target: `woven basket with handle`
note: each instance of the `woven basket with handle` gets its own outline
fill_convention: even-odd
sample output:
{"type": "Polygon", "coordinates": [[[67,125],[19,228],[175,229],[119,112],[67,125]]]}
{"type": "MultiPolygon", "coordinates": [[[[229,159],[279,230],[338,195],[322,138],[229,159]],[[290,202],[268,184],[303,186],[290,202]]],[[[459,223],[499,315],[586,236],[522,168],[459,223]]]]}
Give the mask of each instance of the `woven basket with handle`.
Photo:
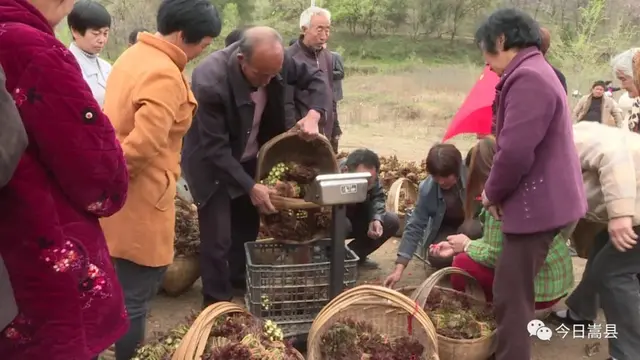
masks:
{"type": "MultiPolygon", "coordinates": [[[[315,168],[319,170],[319,174],[339,173],[338,163],[330,143],[326,138],[322,136],[310,141],[304,139],[294,132],[286,132],[275,137],[263,145],[260,150],[258,156],[256,176],[256,181],[259,181],[267,177],[271,169],[279,163],[291,162],[315,168]]],[[[318,208],[319,206],[313,203],[307,202],[302,199],[292,198],[288,198],[276,195],[271,195],[271,202],[277,210],[294,209],[302,210],[318,208]]]]}
{"type": "MultiPolygon", "coordinates": [[[[465,271],[454,267],[448,267],[437,271],[424,281],[414,292],[410,298],[419,304],[421,309],[424,309],[429,295],[433,292],[442,292],[454,295],[460,295],[468,297],[471,302],[481,305],[485,305],[486,301],[484,293],[477,283],[474,278],[465,271]],[[437,286],[444,277],[452,274],[461,275],[472,281],[466,281],[467,288],[465,293],[448,288],[437,286]]],[[[470,360],[487,360],[495,351],[495,330],[489,335],[475,339],[454,339],[437,334],[438,341],[439,355],[441,360],[457,360],[461,359],[470,360]]]]}
{"type": "Polygon", "coordinates": [[[401,237],[407,220],[407,215],[403,212],[399,210],[403,202],[402,195],[404,195],[404,201],[409,201],[416,205],[418,197],[418,190],[415,184],[405,178],[401,178],[392,183],[387,194],[386,207],[386,211],[397,214],[399,220],[400,226],[395,236],[401,237]]]}
{"type": "MultiPolygon", "coordinates": [[[[230,302],[220,302],[206,308],[196,319],[176,350],[173,355],[172,360],[201,360],[206,348],[213,325],[218,317],[239,313],[249,314],[246,310],[238,305],[230,302]]],[[[296,351],[299,360],[304,360],[304,357],[296,351]]],[[[218,359],[221,360],[232,360],[230,359],[218,359]]]]}
{"type": "Polygon", "coordinates": [[[335,298],[326,306],[320,312],[312,324],[307,341],[307,360],[333,360],[324,358],[322,352],[322,336],[338,321],[345,318],[349,318],[358,321],[366,321],[372,324],[380,333],[392,339],[405,336],[409,336],[419,341],[424,346],[425,352],[417,359],[439,360],[438,353],[438,347],[435,329],[426,313],[413,301],[399,292],[379,286],[369,285],[362,285],[344,292],[335,298]]]}

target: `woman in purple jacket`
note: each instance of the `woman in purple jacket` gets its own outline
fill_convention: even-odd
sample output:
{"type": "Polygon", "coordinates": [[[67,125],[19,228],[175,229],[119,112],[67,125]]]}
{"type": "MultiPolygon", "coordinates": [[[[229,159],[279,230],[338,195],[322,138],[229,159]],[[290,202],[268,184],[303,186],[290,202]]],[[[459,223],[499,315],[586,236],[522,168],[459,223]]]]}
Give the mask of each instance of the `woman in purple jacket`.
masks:
{"type": "Polygon", "coordinates": [[[497,149],[492,168],[483,193],[483,205],[496,217],[501,220],[504,237],[504,247],[495,270],[494,303],[498,324],[497,335],[498,342],[496,360],[522,360],[531,358],[531,344],[526,324],[534,318],[534,279],[541,267],[554,237],[564,228],[574,223],[586,213],[586,203],[579,160],[572,139],[572,122],[565,92],[552,68],[541,53],[541,37],[539,24],[527,14],[515,9],[500,9],[493,13],[477,30],[475,39],[482,51],[486,62],[502,78],[496,87],[497,93],[496,121],[497,149]]]}

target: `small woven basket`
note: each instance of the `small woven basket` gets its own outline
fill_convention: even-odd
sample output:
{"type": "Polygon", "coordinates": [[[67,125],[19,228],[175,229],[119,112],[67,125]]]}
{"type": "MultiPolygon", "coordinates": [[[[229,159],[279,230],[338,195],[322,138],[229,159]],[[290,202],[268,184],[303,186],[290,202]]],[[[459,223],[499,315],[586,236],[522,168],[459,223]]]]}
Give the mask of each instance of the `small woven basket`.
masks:
{"type": "MultiPolygon", "coordinates": [[[[410,298],[419,304],[421,309],[424,309],[429,295],[433,292],[440,292],[466,296],[473,303],[484,305],[487,304],[484,294],[474,278],[465,271],[454,267],[448,267],[437,271],[428,278],[419,286],[418,286],[410,298]],[[467,287],[467,291],[463,293],[449,288],[437,286],[444,277],[452,274],[464,276],[470,280],[466,282],[467,287]]],[[[495,330],[489,335],[475,339],[454,339],[437,334],[439,352],[440,360],[457,360],[461,359],[470,360],[486,360],[496,351],[495,330]]]]}
{"type": "MultiPolygon", "coordinates": [[[[218,317],[238,313],[242,313],[249,314],[246,310],[238,305],[230,302],[220,302],[206,308],[196,319],[176,350],[173,355],[172,360],[201,360],[206,348],[213,325],[218,317]]],[[[304,360],[304,358],[300,353],[296,351],[299,360],[304,360]]],[[[231,360],[229,359],[218,359],[221,360],[231,360]]]]}
{"type": "Polygon", "coordinates": [[[411,202],[415,205],[418,198],[418,189],[416,185],[406,178],[401,178],[392,183],[387,194],[387,199],[385,204],[387,213],[388,212],[396,213],[399,219],[400,226],[395,236],[401,237],[405,227],[408,216],[404,212],[400,211],[400,207],[403,201],[407,202],[407,201],[411,202]],[[402,199],[402,195],[404,195],[404,199],[402,199]]]}
{"type": "Polygon", "coordinates": [[[307,360],[333,360],[324,358],[322,352],[322,336],[338,321],[347,317],[359,321],[366,321],[370,323],[382,334],[386,335],[391,339],[405,336],[409,336],[417,340],[424,346],[425,350],[418,359],[439,360],[437,339],[435,329],[426,313],[413,301],[399,292],[379,286],[367,285],[362,285],[344,292],[335,298],[326,306],[320,312],[312,324],[307,341],[307,360]]]}
{"type": "MultiPolygon", "coordinates": [[[[304,139],[294,132],[286,132],[275,137],[263,145],[260,150],[258,156],[256,176],[256,181],[260,181],[267,177],[272,168],[279,163],[284,162],[291,162],[315,168],[319,170],[319,174],[324,174],[339,173],[338,163],[330,143],[326,138],[322,136],[310,141],[304,139]]],[[[271,195],[271,203],[279,210],[302,210],[318,208],[319,206],[314,203],[304,201],[303,199],[293,198],[288,198],[276,195],[271,195]]]]}

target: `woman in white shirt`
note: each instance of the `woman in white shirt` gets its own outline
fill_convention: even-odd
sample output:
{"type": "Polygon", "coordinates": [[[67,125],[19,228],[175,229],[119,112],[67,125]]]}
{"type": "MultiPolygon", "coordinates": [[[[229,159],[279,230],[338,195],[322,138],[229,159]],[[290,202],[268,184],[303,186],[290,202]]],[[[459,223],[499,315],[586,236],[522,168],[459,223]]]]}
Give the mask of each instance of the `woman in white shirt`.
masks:
{"type": "Polygon", "coordinates": [[[93,0],[81,0],[76,2],[72,11],[67,18],[67,22],[73,37],[73,41],[69,47],[70,52],[74,55],[78,62],[82,71],[85,80],[89,86],[94,97],[101,107],[103,105],[107,79],[111,69],[111,65],[106,61],[102,59],[98,56],[103,49],[107,42],[111,23],[111,16],[103,5],[93,0]]]}

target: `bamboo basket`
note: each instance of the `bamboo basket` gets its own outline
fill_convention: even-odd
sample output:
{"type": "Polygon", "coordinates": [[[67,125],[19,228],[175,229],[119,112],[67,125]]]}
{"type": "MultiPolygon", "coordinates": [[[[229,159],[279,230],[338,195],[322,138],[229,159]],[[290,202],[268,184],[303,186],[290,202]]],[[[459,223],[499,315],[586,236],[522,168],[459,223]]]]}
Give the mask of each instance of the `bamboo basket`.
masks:
{"type": "Polygon", "coordinates": [[[400,208],[402,201],[401,196],[404,192],[405,199],[413,200],[414,205],[417,201],[418,197],[418,189],[412,182],[405,178],[400,178],[391,185],[387,195],[387,199],[385,204],[387,212],[391,212],[397,214],[400,226],[395,236],[401,237],[408,219],[405,213],[401,213],[400,208]]]}
{"type": "Polygon", "coordinates": [[[307,347],[307,360],[332,360],[323,358],[321,339],[325,332],[329,330],[333,324],[343,318],[348,317],[361,321],[368,321],[383,334],[393,338],[404,336],[410,336],[416,339],[426,348],[420,359],[439,360],[437,339],[435,329],[427,315],[415,302],[397,291],[374,285],[361,285],[340,294],[322,309],[314,321],[308,334],[307,347]]]}
{"type": "MultiPolygon", "coordinates": [[[[245,309],[236,304],[229,302],[220,302],[206,308],[196,319],[187,333],[183,338],[173,355],[171,360],[200,360],[205,352],[208,341],[211,331],[216,319],[221,316],[237,313],[248,313],[245,309]]],[[[304,360],[304,358],[300,353],[296,351],[299,360],[304,360]]],[[[231,360],[229,359],[219,359],[222,360],[231,360]]]]}
{"type": "MultiPolygon", "coordinates": [[[[256,178],[257,182],[265,178],[273,167],[280,162],[291,162],[313,167],[319,169],[320,174],[324,174],[339,173],[338,163],[330,143],[325,137],[319,137],[313,140],[309,141],[302,139],[296,132],[286,132],[275,137],[263,145],[259,151],[257,163],[256,178]]],[[[275,208],[279,210],[305,210],[319,208],[317,204],[305,201],[304,199],[288,198],[276,195],[271,195],[271,201],[275,208]]]]}
{"type": "MultiPolygon", "coordinates": [[[[453,267],[449,267],[438,270],[434,273],[421,284],[410,297],[419,304],[420,308],[424,309],[427,300],[432,291],[436,291],[454,294],[464,294],[473,302],[486,304],[484,293],[477,284],[473,277],[463,270],[453,267]],[[452,274],[461,275],[466,277],[471,280],[466,282],[467,288],[465,293],[436,285],[445,277],[452,274]]],[[[477,339],[453,339],[437,334],[439,354],[441,360],[456,360],[460,359],[469,360],[487,360],[496,350],[495,330],[491,334],[477,339]]]]}
{"type": "Polygon", "coordinates": [[[192,255],[188,256],[177,256],[168,267],[164,275],[161,285],[162,290],[171,296],[178,296],[190,289],[200,276],[200,264],[197,255],[192,255]]]}

